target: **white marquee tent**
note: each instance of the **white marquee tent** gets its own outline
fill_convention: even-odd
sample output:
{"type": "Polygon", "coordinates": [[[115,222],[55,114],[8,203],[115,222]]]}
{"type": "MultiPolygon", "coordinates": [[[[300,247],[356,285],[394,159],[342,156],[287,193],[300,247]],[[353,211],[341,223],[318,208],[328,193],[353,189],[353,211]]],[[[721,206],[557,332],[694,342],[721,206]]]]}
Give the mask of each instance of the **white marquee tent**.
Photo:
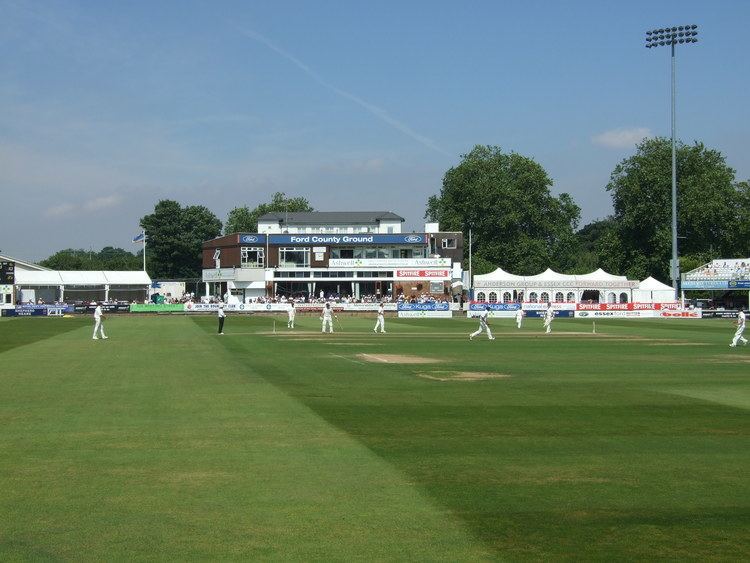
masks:
{"type": "Polygon", "coordinates": [[[634,301],[647,303],[670,302],[675,300],[675,293],[674,288],[657,280],[652,277],[649,277],[639,283],[638,288],[633,293],[634,301]]]}
{"type": "Polygon", "coordinates": [[[15,273],[15,285],[18,302],[35,301],[40,298],[46,302],[86,300],[101,300],[105,301],[121,299],[130,300],[137,299],[141,300],[147,297],[151,279],[145,271],[66,271],[44,270],[25,270],[17,269],[15,273]]]}
{"type": "Polygon", "coordinates": [[[671,287],[665,285],[652,278],[640,282],[611,274],[601,269],[582,275],[572,275],[564,274],[548,269],[544,272],[533,276],[521,276],[509,273],[500,268],[488,274],[474,276],[474,299],[478,301],[497,302],[525,301],[530,302],[571,302],[576,303],[588,301],[614,303],[641,301],[648,296],[647,302],[674,302],[674,293],[671,287]],[[669,296],[664,288],[671,290],[669,296]]]}

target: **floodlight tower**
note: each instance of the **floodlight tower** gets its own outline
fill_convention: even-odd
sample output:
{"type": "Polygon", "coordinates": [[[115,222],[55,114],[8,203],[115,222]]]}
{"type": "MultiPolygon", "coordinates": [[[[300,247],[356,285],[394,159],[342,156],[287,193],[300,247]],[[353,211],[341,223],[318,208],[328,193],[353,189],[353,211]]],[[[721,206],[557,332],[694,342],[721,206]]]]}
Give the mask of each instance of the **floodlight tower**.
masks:
{"type": "Polygon", "coordinates": [[[645,47],[649,49],[660,46],[671,46],[671,133],[672,155],[672,257],[670,271],[672,282],[675,292],[675,300],[679,300],[679,281],[680,275],[679,268],[677,238],[677,182],[676,159],[676,128],[675,95],[676,91],[675,80],[675,48],[677,44],[686,44],[697,43],[698,25],[686,25],[667,28],[661,28],[647,31],[645,47]]]}

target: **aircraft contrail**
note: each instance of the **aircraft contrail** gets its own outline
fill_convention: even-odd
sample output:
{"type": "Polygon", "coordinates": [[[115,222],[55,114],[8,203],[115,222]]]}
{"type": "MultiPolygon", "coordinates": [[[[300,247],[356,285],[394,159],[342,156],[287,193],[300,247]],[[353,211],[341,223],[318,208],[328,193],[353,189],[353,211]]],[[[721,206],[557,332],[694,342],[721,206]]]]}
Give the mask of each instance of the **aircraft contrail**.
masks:
{"type": "Polygon", "coordinates": [[[392,127],[438,153],[448,156],[453,156],[438,146],[430,139],[416,132],[411,128],[390,116],[387,111],[372,104],[363,99],[328,82],[303,62],[258,33],[247,29],[238,28],[240,33],[264,45],[292,63],[300,69],[316,82],[340,96],[353,102],[392,127]]]}

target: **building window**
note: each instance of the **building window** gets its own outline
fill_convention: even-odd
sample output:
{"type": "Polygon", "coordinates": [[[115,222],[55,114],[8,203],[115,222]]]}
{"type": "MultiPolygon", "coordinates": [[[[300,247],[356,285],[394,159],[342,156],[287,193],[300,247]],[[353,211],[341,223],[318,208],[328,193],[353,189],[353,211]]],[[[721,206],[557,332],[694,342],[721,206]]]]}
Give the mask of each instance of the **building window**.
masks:
{"type": "Polygon", "coordinates": [[[453,238],[448,238],[446,239],[442,239],[441,243],[441,247],[444,249],[456,249],[457,247],[457,239],[453,238]]]}
{"type": "Polygon", "coordinates": [[[412,249],[412,257],[415,258],[421,258],[425,257],[426,247],[421,246],[423,247],[416,247],[412,249]]]}
{"type": "Polygon", "coordinates": [[[542,292],[540,296],[540,302],[543,303],[548,303],[549,301],[549,294],[546,292],[542,292]]]}
{"type": "Polygon", "coordinates": [[[613,304],[616,303],[616,295],[614,292],[610,292],[607,296],[607,303],[613,304]]]}
{"type": "Polygon", "coordinates": [[[484,292],[478,292],[476,297],[476,301],[482,303],[484,303],[486,299],[485,294],[484,292]]]}
{"type": "Polygon", "coordinates": [[[503,295],[503,303],[510,303],[512,300],[512,296],[510,292],[504,292],[503,295]]]}
{"type": "Polygon", "coordinates": [[[392,226],[388,226],[387,229],[387,233],[389,234],[393,234],[394,232],[394,227],[392,226]]]}
{"type": "Polygon", "coordinates": [[[538,302],[538,296],[536,292],[530,292],[529,297],[529,302],[534,303],[538,302]]]}
{"type": "Polygon", "coordinates": [[[620,294],[620,303],[628,303],[628,297],[627,293],[624,292],[620,294]]]}
{"type": "Polygon", "coordinates": [[[265,264],[264,247],[241,247],[241,268],[263,268],[265,264]]]}
{"type": "Polygon", "coordinates": [[[331,247],[331,258],[340,259],[350,259],[355,258],[355,253],[354,248],[336,247],[331,247]]]}
{"type": "Polygon", "coordinates": [[[561,292],[556,292],[555,295],[555,302],[560,303],[564,302],[565,301],[564,294],[561,292]]]}
{"type": "Polygon", "coordinates": [[[567,302],[571,303],[575,302],[575,293],[573,292],[568,292],[567,297],[567,302]]]}
{"type": "Polygon", "coordinates": [[[494,292],[490,292],[488,296],[488,302],[491,303],[497,303],[497,294],[494,292]]]}
{"type": "Polygon", "coordinates": [[[286,268],[306,268],[310,266],[310,248],[279,248],[279,267],[286,268]]]}

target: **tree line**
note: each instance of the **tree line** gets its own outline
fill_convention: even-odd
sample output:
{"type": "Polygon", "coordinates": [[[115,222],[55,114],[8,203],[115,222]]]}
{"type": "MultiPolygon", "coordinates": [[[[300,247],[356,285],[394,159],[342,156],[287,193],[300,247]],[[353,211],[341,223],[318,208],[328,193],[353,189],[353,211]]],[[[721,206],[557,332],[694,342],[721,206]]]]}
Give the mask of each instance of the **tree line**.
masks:
{"type": "MultiPolygon", "coordinates": [[[[671,139],[653,137],[638,144],[634,155],[626,158],[615,167],[606,188],[612,197],[613,214],[579,228],[580,208],[569,194],[551,195],[552,181],[544,169],[530,158],[492,146],[477,146],[445,174],[441,191],[428,199],[425,217],[448,230],[473,231],[473,273],[487,273],[499,266],[515,274],[534,275],[549,267],[564,273],[587,273],[600,267],[612,273],[638,279],[651,275],[664,281],[668,281],[671,252],[671,139]]],[[[750,183],[736,180],[734,171],[720,152],[697,142],[690,144],[679,143],[676,152],[678,184],[678,241],[681,269],[684,273],[715,258],[748,257],[750,234],[750,183]]]]}
{"type": "MultiPolygon", "coordinates": [[[[445,174],[439,193],[428,197],[425,219],[440,223],[441,229],[473,234],[473,273],[482,275],[499,267],[520,275],[533,275],[549,267],[564,273],[586,273],[601,267],[610,272],[639,279],[650,275],[667,282],[671,252],[671,140],[664,137],[642,140],[634,153],[616,166],[605,189],[612,195],[613,213],[579,228],[581,209],[570,194],[552,195],[552,181],[545,169],[531,158],[493,146],[476,146],[445,174]]],[[[750,182],[738,180],[721,153],[698,142],[677,145],[678,192],[678,227],[681,269],[685,272],[715,258],[747,257],[750,253],[750,182]]],[[[234,207],[224,223],[205,206],[183,206],[174,200],[161,200],[139,221],[147,236],[147,270],[154,279],[201,278],[202,242],[227,233],[257,231],[258,217],[269,212],[314,211],[307,199],[276,192],[266,204],[234,207]]],[[[142,268],[142,254],[108,246],[98,252],[75,249],[62,250],[40,263],[59,270],[134,270],[142,268]]]]}

